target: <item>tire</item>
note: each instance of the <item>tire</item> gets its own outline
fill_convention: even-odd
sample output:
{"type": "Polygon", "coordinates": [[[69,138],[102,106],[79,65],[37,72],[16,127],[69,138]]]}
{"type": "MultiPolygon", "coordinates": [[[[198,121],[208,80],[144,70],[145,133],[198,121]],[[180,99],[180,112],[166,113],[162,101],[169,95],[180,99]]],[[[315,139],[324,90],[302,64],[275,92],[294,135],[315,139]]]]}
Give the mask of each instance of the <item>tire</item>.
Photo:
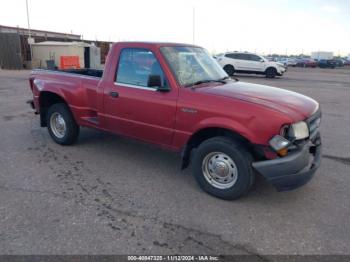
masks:
{"type": "Polygon", "coordinates": [[[51,106],[48,110],[46,117],[48,131],[52,139],[57,143],[61,145],[70,145],[74,143],[77,139],[79,134],[80,129],[75,120],[69,108],[66,104],[62,103],[58,103],[51,106]]]}
{"type": "Polygon", "coordinates": [[[267,68],[265,72],[266,78],[275,78],[277,74],[277,70],[275,68],[271,67],[269,68],[267,68]]]}
{"type": "Polygon", "coordinates": [[[227,66],[224,66],[223,70],[224,68],[225,72],[230,76],[233,76],[235,72],[235,70],[233,66],[231,65],[226,65],[227,66]]]}
{"type": "Polygon", "coordinates": [[[255,177],[252,167],[252,156],[245,147],[241,144],[226,137],[214,137],[202,142],[199,146],[194,155],[192,165],[194,175],[197,182],[202,189],[209,194],[216,197],[227,200],[234,200],[246,194],[254,183],[255,177]],[[220,174],[220,170],[223,171],[220,176],[221,182],[217,180],[217,174],[220,174]],[[222,168],[222,163],[225,163],[226,160],[228,165],[223,165],[229,169],[222,168]],[[214,170],[209,171],[207,167],[211,166],[214,170]],[[209,161],[217,161],[211,165],[209,161]],[[219,169],[219,173],[215,172],[219,169]]]}

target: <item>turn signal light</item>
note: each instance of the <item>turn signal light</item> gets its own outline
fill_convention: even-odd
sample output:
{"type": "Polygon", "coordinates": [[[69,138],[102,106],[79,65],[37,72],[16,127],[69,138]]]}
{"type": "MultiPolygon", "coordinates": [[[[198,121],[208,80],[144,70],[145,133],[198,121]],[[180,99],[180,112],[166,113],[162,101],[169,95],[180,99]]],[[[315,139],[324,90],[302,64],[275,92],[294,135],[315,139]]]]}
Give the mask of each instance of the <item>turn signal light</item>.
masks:
{"type": "Polygon", "coordinates": [[[283,157],[287,155],[288,153],[288,149],[287,148],[283,148],[279,150],[278,149],[277,154],[281,157],[283,157]]]}

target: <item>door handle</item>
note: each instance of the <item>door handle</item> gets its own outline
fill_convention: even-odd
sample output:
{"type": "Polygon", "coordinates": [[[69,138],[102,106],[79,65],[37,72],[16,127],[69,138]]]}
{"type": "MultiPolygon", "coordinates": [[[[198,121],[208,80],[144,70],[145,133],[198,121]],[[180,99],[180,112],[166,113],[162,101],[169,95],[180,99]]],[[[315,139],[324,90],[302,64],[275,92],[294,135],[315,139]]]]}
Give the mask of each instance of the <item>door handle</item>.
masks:
{"type": "Polygon", "coordinates": [[[118,92],[111,92],[109,93],[111,97],[116,98],[120,97],[119,96],[118,92]]]}

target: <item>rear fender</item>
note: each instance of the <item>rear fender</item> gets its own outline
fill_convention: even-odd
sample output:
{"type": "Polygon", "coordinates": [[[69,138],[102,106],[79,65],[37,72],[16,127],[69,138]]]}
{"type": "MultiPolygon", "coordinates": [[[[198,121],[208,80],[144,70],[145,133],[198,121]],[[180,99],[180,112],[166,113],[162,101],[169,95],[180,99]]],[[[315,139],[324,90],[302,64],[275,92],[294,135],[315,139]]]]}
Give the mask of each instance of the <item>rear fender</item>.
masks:
{"type": "Polygon", "coordinates": [[[34,91],[34,103],[37,110],[40,114],[40,124],[43,128],[47,125],[46,120],[46,115],[48,108],[51,104],[45,105],[41,100],[45,99],[41,96],[51,94],[57,97],[58,98],[54,100],[58,100],[67,104],[67,102],[66,97],[63,91],[57,86],[59,85],[51,85],[51,82],[48,84],[45,83],[45,81],[36,79],[35,81],[34,79],[34,86],[37,90],[38,94],[36,96],[34,91]]]}
{"type": "MultiPolygon", "coordinates": [[[[43,80],[37,79],[35,79],[33,83],[34,83],[34,85],[37,89],[39,93],[39,98],[42,92],[50,92],[55,94],[59,96],[65,101],[66,101],[66,96],[62,90],[61,86],[60,88],[60,84],[62,85],[62,83],[55,83],[51,79],[49,83],[43,80]]],[[[39,105],[40,107],[40,104],[39,105]]]]}

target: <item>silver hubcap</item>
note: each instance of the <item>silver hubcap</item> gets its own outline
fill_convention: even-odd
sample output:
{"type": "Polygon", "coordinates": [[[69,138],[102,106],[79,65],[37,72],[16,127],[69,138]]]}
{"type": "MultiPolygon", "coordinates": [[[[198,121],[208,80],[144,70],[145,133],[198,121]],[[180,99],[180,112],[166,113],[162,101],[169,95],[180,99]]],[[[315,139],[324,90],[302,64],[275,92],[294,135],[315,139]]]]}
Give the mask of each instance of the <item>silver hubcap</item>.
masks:
{"type": "Polygon", "coordinates": [[[226,189],[232,187],[236,182],[238,177],[238,173],[236,165],[234,161],[227,155],[223,153],[219,152],[212,152],[206,156],[203,160],[202,165],[202,171],[205,178],[211,185],[217,188],[222,189],[226,189]]]}
{"type": "Polygon", "coordinates": [[[64,119],[61,114],[60,114],[56,112],[52,114],[50,118],[50,126],[53,133],[57,138],[62,138],[65,136],[66,132],[66,124],[64,119]]]}

